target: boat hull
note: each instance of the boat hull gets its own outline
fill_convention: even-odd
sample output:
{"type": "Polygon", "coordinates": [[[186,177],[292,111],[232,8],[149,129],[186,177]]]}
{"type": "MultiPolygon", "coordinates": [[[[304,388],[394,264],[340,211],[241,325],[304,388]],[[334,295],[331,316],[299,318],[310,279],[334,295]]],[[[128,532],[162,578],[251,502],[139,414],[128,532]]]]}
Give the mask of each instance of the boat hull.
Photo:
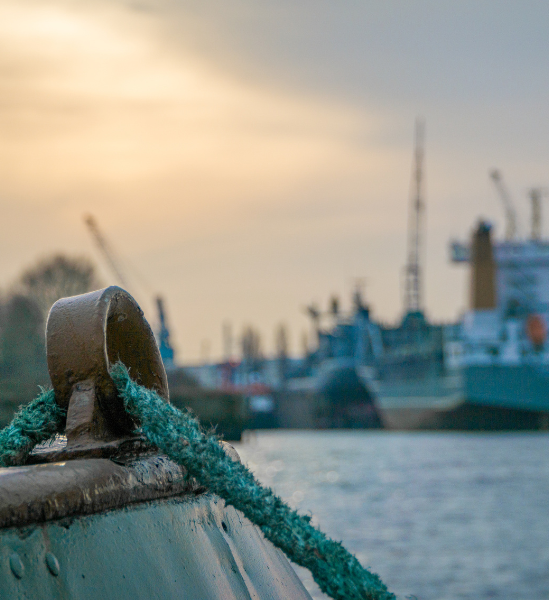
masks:
{"type": "Polygon", "coordinates": [[[549,429],[549,376],[542,369],[527,365],[506,366],[480,365],[465,368],[460,377],[444,378],[437,380],[378,385],[377,407],[387,429],[401,430],[443,430],[476,431],[532,430],[549,429]]]}
{"type": "Polygon", "coordinates": [[[536,365],[524,364],[520,365],[474,365],[465,367],[464,372],[465,395],[473,403],[480,406],[502,408],[510,410],[524,410],[534,412],[549,412],[549,370],[536,365]]]}

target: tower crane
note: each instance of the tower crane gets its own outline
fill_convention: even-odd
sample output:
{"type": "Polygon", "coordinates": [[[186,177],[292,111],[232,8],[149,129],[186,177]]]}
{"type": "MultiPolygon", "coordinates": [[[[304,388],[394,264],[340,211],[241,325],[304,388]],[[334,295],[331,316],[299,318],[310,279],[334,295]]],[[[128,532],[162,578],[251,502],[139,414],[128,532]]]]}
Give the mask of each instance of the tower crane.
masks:
{"type": "Polygon", "coordinates": [[[112,249],[100,231],[95,218],[91,215],[84,216],[84,221],[90,232],[94,241],[120,284],[127,288],[128,284],[126,279],[112,249]]]}
{"type": "Polygon", "coordinates": [[[406,314],[417,313],[422,310],[421,260],[421,248],[423,228],[424,204],[423,189],[424,132],[425,128],[423,119],[417,118],[415,125],[415,141],[414,164],[412,179],[411,200],[411,209],[409,215],[408,242],[408,253],[407,264],[405,268],[405,308],[406,314]]]}
{"type": "MultiPolygon", "coordinates": [[[[91,214],[84,217],[84,221],[90,232],[94,241],[120,284],[128,289],[128,281],[124,274],[119,261],[110,245],[100,230],[95,219],[91,214]]],[[[155,299],[160,325],[158,336],[158,340],[160,353],[163,360],[166,365],[173,364],[174,352],[170,342],[170,333],[167,325],[163,298],[158,295],[155,299]]]]}
{"type": "Polygon", "coordinates": [[[541,201],[543,197],[547,195],[548,190],[544,188],[538,187],[530,189],[529,193],[531,201],[532,209],[531,234],[531,239],[537,241],[541,239],[542,218],[541,213],[541,201]]]}
{"type": "Polygon", "coordinates": [[[495,186],[502,201],[504,207],[506,218],[506,226],[505,239],[509,241],[513,240],[517,234],[517,219],[516,212],[514,207],[508,190],[503,181],[500,171],[496,169],[490,170],[490,176],[493,181],[495,186]]]}

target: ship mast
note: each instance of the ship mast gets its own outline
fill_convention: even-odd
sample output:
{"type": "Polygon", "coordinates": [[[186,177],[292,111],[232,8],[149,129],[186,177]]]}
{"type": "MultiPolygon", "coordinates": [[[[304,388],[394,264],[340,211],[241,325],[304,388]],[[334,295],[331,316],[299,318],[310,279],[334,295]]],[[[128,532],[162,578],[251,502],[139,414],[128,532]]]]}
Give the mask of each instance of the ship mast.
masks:
{"type": "Polygon", "coordinates": [[[422,312],[422,303],[421,267],[420,263],[421,255],[422,230],[424,210],[423,187],[424,130],[425,126],[423,119],[417,118],[415,125],[415,139],[414,166],[412,176],[411,195],[408,230],[408,258],[405,270],[405,314],[422,312]]]}

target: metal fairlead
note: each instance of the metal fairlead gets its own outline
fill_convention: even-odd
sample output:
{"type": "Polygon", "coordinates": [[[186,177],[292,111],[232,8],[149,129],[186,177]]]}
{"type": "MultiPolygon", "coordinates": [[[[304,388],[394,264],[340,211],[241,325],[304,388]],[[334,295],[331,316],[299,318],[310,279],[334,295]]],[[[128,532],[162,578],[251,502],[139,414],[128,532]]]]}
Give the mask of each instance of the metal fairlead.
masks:
{"type": "Polygon", "coordinates": [[[134,380],[148,388],[154,389],[164,400],[169,401],[168,383],[163,363],[152,331],[137,303],[127,292],[114,285],[103,290],[59,300],[53,305],[47,321],[46,340],[48,368],[58,404],[67,410],[66,443],[65,454],[73,456],[84,453],[104,456],[124,443],[139,443],[133,432],[137,426],[125,411],[109,373],[110,366],[120,360],[127,366],[134,380]]]}

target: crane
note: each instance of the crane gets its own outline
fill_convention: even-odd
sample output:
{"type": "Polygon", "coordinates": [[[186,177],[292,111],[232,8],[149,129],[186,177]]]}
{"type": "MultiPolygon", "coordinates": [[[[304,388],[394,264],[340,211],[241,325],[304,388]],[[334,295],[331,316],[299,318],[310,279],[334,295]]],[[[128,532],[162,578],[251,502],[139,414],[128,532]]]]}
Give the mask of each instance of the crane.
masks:
{"type": "MultiPolygon", "coordinates": [[[[95,242],[115,276],[121,285],[128,289],[128,281],[124,274],[119,261],[110,245],[101,232],[94,217],[91,215],[84,216],[84,221],[90,232],[95,242]]],[[[167,324],[163,298],[160,295],[155,298],[160,325],[158,336],[158,340],[160,353],[163,360],[166,365],[173,364],[174,352],[170,342],[170,333],[167,324]]]]}
{"type": "Polygon", "coordinates": [[[547,189],[539,187],[535,188],[531,188],[529,193],[532,205],[531,238],[532,240],[539,241],[541,238],[542,219],[541,214],[541,201],[543,197],[547,195],[547,189]]]}
{"type": "Polygon", "coordinates": [[[405,314],[421,312],[422,308],[421,287],[421,252],[422,232],[424,208],[423,187],[424,132],[425,128],[423,119],[417,118],[415,125],[415,141],[414,164],[412,179],[411,200],[411,209],[409,215],[408,242],[408,257],[405,269],[405,314]]]}
{"type": "Polygon", "coordinates": [[[91,215],[84,216],[84,221],[90,232],[97,246],[103,255],[108,264],[118,280],[126,289],[128,284],[126,279],[112,249],[100,231],[95,218],[91,215]]]}
{"type": "Polygon", "coordinates": [[[159,348],[162,359],[165,365],[173,365],[174,359],[174,350],[170,341],[170,332],[167,324],[164,303],[162,296],[157,296],[156,301],[160,324],[160,327],[158,335],[159,348]]]}
{"type": "Polygon", "coordinates": [[[490,176],[493,181],[501,199],[504,207],[506,218],[506,231],[505,236],[506,240],[511,241],[516,237],[517,231],[517,219],[516,212],[509,193],[503,181],[500,171],[496,169],[490,170],[490,176]]]}

